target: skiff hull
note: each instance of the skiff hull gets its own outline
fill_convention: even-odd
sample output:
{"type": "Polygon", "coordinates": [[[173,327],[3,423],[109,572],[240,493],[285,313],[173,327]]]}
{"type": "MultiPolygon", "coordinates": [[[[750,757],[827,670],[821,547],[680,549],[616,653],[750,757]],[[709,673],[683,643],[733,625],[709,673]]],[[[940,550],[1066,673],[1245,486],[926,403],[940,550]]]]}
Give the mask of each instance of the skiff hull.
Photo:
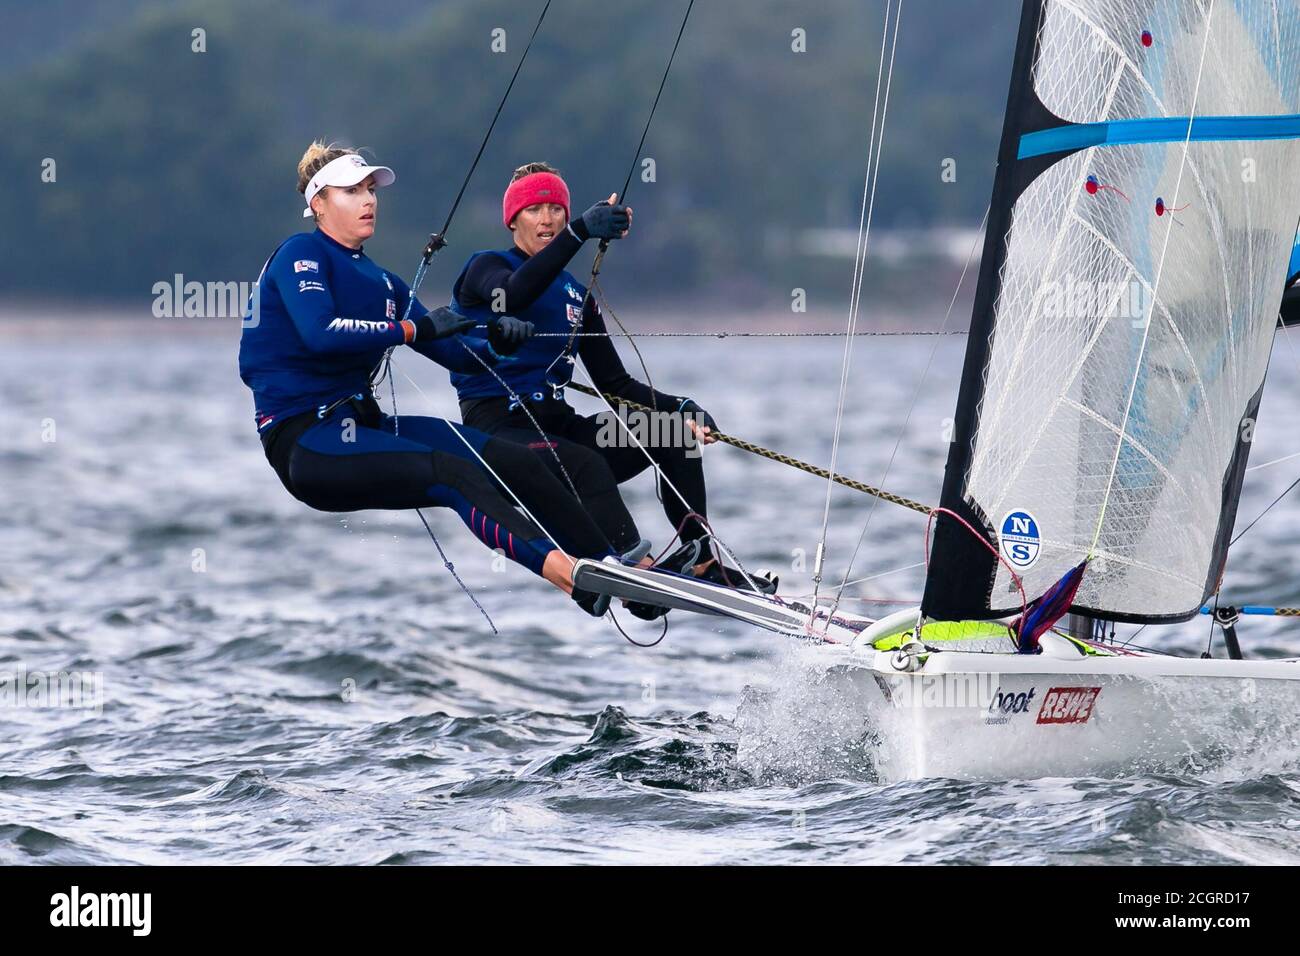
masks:
{"type": "Polygon", "coordinates": [[[1198,770],[1266,747],[1294,750],[1300,739],[1300,661],[1194,660],[1151,655],[1064,660],[1035,656],[947,651],[928,655],[915,671],[899,672],[894,652],[868,651],[839,656],[828,677],[848,684],[844,691],[862,701],[865,732],[872,736],[879,775],[886,780],[946,777],[969,779],[1110,776],[1150,772],[1198,770]]]}

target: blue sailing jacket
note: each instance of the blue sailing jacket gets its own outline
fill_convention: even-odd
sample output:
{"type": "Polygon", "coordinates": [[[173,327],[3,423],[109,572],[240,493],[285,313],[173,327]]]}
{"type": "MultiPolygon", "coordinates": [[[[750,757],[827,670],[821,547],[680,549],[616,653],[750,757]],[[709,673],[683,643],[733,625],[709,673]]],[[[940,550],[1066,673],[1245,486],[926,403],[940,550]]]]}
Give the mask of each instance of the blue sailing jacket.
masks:
{"type": "MultiPolygon", "coordinates": [[[[279,246],[264,266],[246,312],[239,353],[240,377],[254,392],[256,426],[260,432],[290,416],[326,405],[345,396],[370,392],[370,376],[389,346],[404,344],[405,334],[400,321],[411,293],[401,278],[380,268],[359,249],[348,248],[319,230],[294,235],[279,246]]],[[[451,370],[464,372],[483,368],[458,342],[463,340],[490,365],[496,364],[483,336],[470,340],[460,336],[410,344],[415,350],[451,370]]],[[[410,313],[413,319],[429,312],[416,300],[410,313]]]]}
{"type": "Polygon", "coordinates": [[[1296,243],[1293,249],[1288,271],[1288,285],[1300,277],[1300,233],[1298,233],[1296,239],[1296,243]]]}
{"type": "MultiPolygon", "coordinates": [[[[569,333],[583,322],[583,306],[587,290],[571,273],[562,270],[544,291],[527,307],[509,312],[516,318],[534,323],[536,334],[511,356],[512,360],[494,369],[516,394],[527,397],[540,393],[550,394],[546,372],[565,350],[569,333]],[[560,333],[546,338],[541,333],[560,333]]],[[[453,287],[453,303],[458,311],[485,324],[500,317],[489,303],[467,305],[460,303],[460,290],[471,264],[482,255],[495,255],[507,260],[515,270],[522,266],[526,258],[516,247],[505,250],[486,250],[474,253],[467,261],[453,287]]],[[[459,372],[453,368],[451,380],[461,400],[501,396],[509,394],[493,374],[480,368],[459,372]]],[[[566,365],[552,373],[552,379],[564,384],[570,378],[566,365]]],[[[476,327],[466,334],[486,343],[487,328],[476,327]]],[[[573,352],[582,341],[577,338],[573,352]]]]}

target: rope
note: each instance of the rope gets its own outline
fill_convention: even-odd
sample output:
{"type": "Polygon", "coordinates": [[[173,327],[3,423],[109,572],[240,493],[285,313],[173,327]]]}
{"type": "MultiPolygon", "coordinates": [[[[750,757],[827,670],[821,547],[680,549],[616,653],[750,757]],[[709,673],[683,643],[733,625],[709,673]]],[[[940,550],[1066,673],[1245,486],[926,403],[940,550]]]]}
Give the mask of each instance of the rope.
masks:
{"type": "Polygon", "coordinates": [[[489,625],[494,635],[499,636],[499,631],[488,613],[457,573],[453,564],[449,559],[421,510],[417,508],[416,512],[435,546],[446,568],[451,574],[461,588],[474,604],[489,625]]]}
{"type": "Polygon", "coordinates": [[[902,8],[902,0],[894,17],[893,44],[890,54],[888,77],[884,76],[885,48],[889,35],[892,0],[887,0],[867,163],[855,256],[845,343],[825,499],[822,529],[814,560],[814,606],[820,590],[825,551],[829,530],[829,519],[848,382],[862,285],[864,277],[881,158],[902,8]],[[884,103],[881,109],[882,77],[884,92],[884,103]],[[879,121],[879,141],[876,133],[879,121]]]}
{"type": "MultiPolygon", "coordinates": [[[[440,231],[432,234],[422,253],[421,259],[409,287],[407,303],[402,316],[403,321],[409,320],[417,294],[426,276],[433,256],[447,244],[445,238],[458,207],[477,167],[535,39],[549,10],[552,0],[547,0],[543,8],[507,87],[499,102],[493,117],[468,170],[440,231]]],[[[391,375],[392,357],[395,347],[389,347],[371,375],[371,385],[372,391],[391,375]]],[[[398,413],[394,404],[394,417],[398,413]]]]}
{"type": "MultiPolygon", "coordinates": [[[[936,515],[945,514],[958,522],[988,549],[1000,563],[1006,567],[1013,581],[1019,590],[1022,603],[1020,622],[1026,617],[1028,601],[1021,578],[1010,564],[990,541],[958,513],[943,507],[933,509],[927,522],[924,545],[924,553],[927,570],[929,565],[930,529],[936,515]]],[[[919,617],[917,635],[920,638],[919,617]]]]}
{"type": "MultiPolygon", "coordinates": [[[[907,411],[899,430],[881,481],[887,481],[911,419],[938,350],[938,342],[936,342],[913,392],[907,411]]],[[[972,244],[939,330],[940,335],[945,330],[985,230],[991,209],[991,203],[986,209],[976,237],[972,244]]],[[[838,607],[854,565],[862,547],[875,512],[875,502],[873,502],[844,572],[844,577],[835,595],[832,612],[838,607]]]]}
{"type": "MultiPolygon", "coordinates": [[[[535,332],[533,338],[638,338],[713,338],[724,339],[733,337],[770,338],[788,338],[845,337],[846,331],[773,331],[761,332],[721,330],[713,331],[673,331],[663,330],[640,332],[579,332],[575,333],[553,332],[535,332]]],[[[915,330],[885,331],[867,330],[848,333],[856,337],[941,336],[960,336],[968,334],[967,330],[915,330]]],[[[602,301],[602,308],[618,321],[610,308],[602,301]]]]}
{"type": "Polygon", "coordinates": [[[423,253],[421,266],[417,271],[410,288],[410,294],[404,319],[409,319],[411,305],[427,270],[428,265],[433,255],[446,245],[445,236],[471,179],[483,154],[533,43],[549,10],[552,0],[547,0],[543,8],[507,87],[498,104],[497,109],[451,207],[441,230],[431,235],[423,253]]]}
{"type": "Polygon", "coordinates": [[[555,444],[542,428],[525,401],[511,387],[482,357],[467,345],[463,339],[457,338],[458,342],[464,350],[489,372],[506,391],[512,402],[523,411],[551,454],[574,497],[581,503],[581,497],[556,449],[555,444]]]}
{"type": "MultiPolygon", "coordinates": [[[[623,337],[627,338],[646,377],[646,384],[650,390],[655,411],[658,411],[653,383],[644,357],[631,334],[610,305],[598,280],[597,275],[594,271],[591,277],[590,291],[594,292],[596,296],[597,306],[610,316],[614,321],[623,337]]],[[[572,336],[565,349],[571,349],[573,342],[572,336]]],[[[571,336],[580,326],[574,325],[570,332],[571,336]]],[[[565,353],[570,355],[570,361],[577,361],[570,353],[565,353]]],[[[569,382],[573,382],[571,373],[569,382]]]]}
{"type": "MultiPolygon", "coordinates": [[[[630,165],[622,192],[618,193],[616,198],[619,203],[626,204],[626,197],[659,102],[690,16],[695,0],[689,0],[687,7],[638,144],[630,165]]],[[[572,353],[573,342],[597,283],[603,259],[609,246],[609,239],[602,239],[593,261],[588,286],[579,311],[579,322],[574,325],[564,349],[550,368],[563,361],[574,364],[572,353]]],[[[653,388],[653,384],[647,367],[638,349],[637,354],[646,377],[646,384],[653,388]]]]}
{"type": "Polygon", "coordinates": [[[661,633],[653,642],[640,642],[632,638],[622,627],[613,611],[611,606],[608,617],[623,638],[634,647],[645,649],[656,647],[663,641],[666,636],[668,628],[668,622],[666,616],[662,619],[663,623],[661,633]]]}
{"type": "Polygon", "coordinates": [[[638,161],[663,91],[690,16],[695,0],[689,0],[686,11],[683,17],[680,27],[645,124],[635,153],[626,178],[623,190],[619,195],[619,200],[624,201],[634,175],[638,161]]]}
{"type": "MultiPolygon", "coordinates": [[[[695,509],[675,485],[662,471],[658,463],[633,432],[614,407],[609,396],[593,388],[570,382],[569,387],[581,392],[603,399],[607,407],[639,450],[643,453],[654,469],[660,483],[668,487],[688,511],[693,513],[695,509]]],[[[753,590],[757,592],[761,590],[740,560],[726,543],[706,524],[711,544],[721,550],[725,556],[729,557],[753,590]]],[[[620,400],[626,405],[637,404],[637,408],[659,414],[657,410],[637,403],[630,403],[625,400],[620,400]]]]}
{"type": "Polygon", "coordinates": [[[1280,494],[1245,528],[1231,540],[1229,546],[1230,548],[1234,545],[1249,531],[1277,504],[1298,485],[1300,485],[1300,478],[1297,478],[1280,494]]]}
{"type": "MultiPolygon", "coordinates": [[[[709,435],[733,447],[788,466],[823,479],[828,479],[849,489],[873,496],[887,502],[905,507],[913,511],[928,515],[933,509],[928,505],[842,475],[832,474],[829,470],[714,429],[709,435]]],[[[654,412],[650,407],[609,393],[605,393],[578,383],[571,383],[568,387],[583,394],[604,399],[617,416],[617,410],[612,407],[615,402],[637,411],[654,412]]]]}
{"type": "MultiPolygon", "coordinates": [[[[922,561],[910,565],[892,569],[890,570],[844,582],[845,587],[862,583],[874,580],[897,573],[918,568],[925,567],[926,562],[922,561]]],[[[909,602],[897,602],[902,603],[920,604],[919,600],[909,602]]],[[[866,600],[859,597],[858,600],[866,600]]]]}
{"type": "Polygon", "coordinates": [[[1256,471],[1280,463],[1291,460],[1300,456],[1300,452],[1296,452],[1274,460],[1256,465],[1250,466],[1245,470],[1248,472],[1256,471]]]}
{"type": "MultiPolygon", "coordinates": [[[[536,517],[508,484],[503,480],[450,419],[440,419],[446,423],[453,433],[469,450],[474,457],[501,487],[507,492],[524,514],[545,536],[558,551],[566,557],[572,558],[557,540],[536,517]]],[[[414,380],[403,371],[403,376],[429,406],[433,408],[433,403],[414,380]]]]}

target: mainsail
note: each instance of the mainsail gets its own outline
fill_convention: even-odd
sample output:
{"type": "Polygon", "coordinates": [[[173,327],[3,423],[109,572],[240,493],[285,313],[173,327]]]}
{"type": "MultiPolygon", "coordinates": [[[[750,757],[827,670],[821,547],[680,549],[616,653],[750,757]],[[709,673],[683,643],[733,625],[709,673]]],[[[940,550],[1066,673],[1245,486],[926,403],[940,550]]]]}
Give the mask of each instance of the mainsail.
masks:
{"type": "Polygon", "coordinates": [[[990,539],[985,541],[942,511],[937,519],[922,612],[935,619],[986,618],[1020,612],[1021,584],[1029,599],[1044,592],[1085,557],[1092,557],[1072,609],[1115,620],[1176,621],[1191,617],[1215,589],[1223,569],[1279,310],[1279,273],[1292,256],[1300,196],[1300,0],[1025,0],[984,252],[941,503],[990,539]]]}

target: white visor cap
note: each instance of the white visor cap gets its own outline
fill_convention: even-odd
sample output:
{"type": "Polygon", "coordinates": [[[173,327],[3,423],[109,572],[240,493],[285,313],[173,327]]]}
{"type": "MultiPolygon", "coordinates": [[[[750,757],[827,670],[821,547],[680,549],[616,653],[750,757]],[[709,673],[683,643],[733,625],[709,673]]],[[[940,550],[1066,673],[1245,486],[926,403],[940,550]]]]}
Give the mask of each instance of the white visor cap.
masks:
{"type": "Polygon", "coordinates": [[[320,169],[310,180],[304,194],[307,206],[303,213],[303,218],[310,218],[314,215],[311,208],[311,200],[324,188],[333,186],[338,187],[349,187],[361,182],[369,176],[374,175],[376,186],[383,187],[392,184],[395,180],[395,174],[389,167],[369,165],[362,156],[355,154],[347,154],[333,160],[320,169]]]}

